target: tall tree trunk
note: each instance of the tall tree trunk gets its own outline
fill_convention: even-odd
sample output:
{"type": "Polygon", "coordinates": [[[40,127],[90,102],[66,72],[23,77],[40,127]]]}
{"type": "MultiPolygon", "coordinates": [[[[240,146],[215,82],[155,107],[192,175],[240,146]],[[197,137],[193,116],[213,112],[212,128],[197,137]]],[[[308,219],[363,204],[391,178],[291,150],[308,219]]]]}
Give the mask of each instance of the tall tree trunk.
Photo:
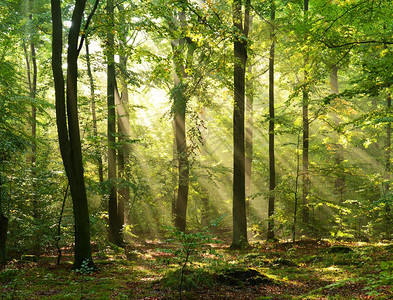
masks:
{"type": "MultiPolygon", "coordinates": [[[[387,180],[385,186],[385,192],[388,193],[390,189],[390,183],[391,163],[391,139],[392,133],[391,124],[389,121],[386,126],[386,143],[385,150],[386,148],[385,157],[385,171],[387,175],[387,180]]],[[[390,92],[387,96],[387,111],[390,113],[392,109],[392,98],[390,92]]]]}
{"type": "MultiPolygon", "coordinates": [[[[179,39],[172,41],[173,59],[175,69],[174,80],[174,87],[172,95],[174,102],[174,121],[176,142],[178,165],[178,173],[179,177],[177,198],[175,208],[175,227],[179,230],[184,232],[186,229],[186,220],[189,186],[189,157],[186,139],[186,126],[185,121],[187,104],[188,100],[186,94],[186,83],[183,81],[188,77],[187,70],[192,67],[193,54],[196,48],[195,45],[190,38],[183,37],[179,39]],[[183,56],[186,58],[184,62],[183,56]]],[[[186,14],[184,10],[179,13],[179,19],[180,27],[185,35],[186,25],[186,14]]]]}
{"type": "Polygon", "coordinates": [[[175,114],[175,120],[176,140],[178,160],[178,172],[179,176],[178,183],[178,191],[176,204],[175,211],[175,227],[184,232],[186,228],[186,217],[188,197],[189,183],[189,166],[187,146],[186,142],[185,121],[185,114],[186,106],[185,99],[178,99],[177,102],[183,102],[182,104],[178,103],[179,107],[175,114]]]}
{"type": "Polygon", "coordinates": [[[112,31],[114,27],[114,5],[112,0],[107,0],[107,13],[109,22],[107,32],[107,102],[108,116],[107,127],[108,149],[108,178],[110,190],[109,191],[108,207],[109,225],[109,241],[117,245],[122,245],[122,239],[120,231],[120,222],[118,213],[117,190],[116,150],[116,115],[115,98],[116,80],[114,54],[114,37],[112,31]]]}
{"type": "MultiPolygon", "coordinates": [[[[31,136],[32,140],[31,151],[28,155],[28,162],[30,165],[31,175],[33,179],[31,195],[32,199],[32,217],[37,222],[40,218],[38,200],[36,189],[37,189],[36,179],[37,175],[36,169],[37,135],[37,113],[35,101],[37,89],[37,76],[38,72],[36,54],[36,48],[34,42],[34,33],[31,26],[28,28],[29,38],[28,45],[23,43],[26,65],[29,94],[31,105],[31,136]]],[[[37,229],[35,230],[34,245],[32,251],[37,254],[40,250],[40,235],[37,229]]],[[[32,6],[32,0],[28,0],[26,3],[26,11],[30,12],[28,16],[30,23],[33,19],[32,6]]]]}
{"type": "MultiPolygon", "coordinates": [[[[253,79],[248,79],[246,83],[246,130],[245,153],[245,177],[246,197],[250,196],[252,192],[252,167],[253,145],[253,103],[254,99],[253,90],[253,79]]],[[[252,70],[252,66],[250,64],[247,71],[251,74],[252,70]]]]}
{"type": "Polygon", "coordinates": [[[8,219],[3,213],[3,185],[2,174],[0,174],[0,263],[1,263],[5,262],[7,258],[6,243],[8,228],[8,219]]]}
{"type": "MultiPolygon", "coordinates": [[[[338,76],[338,66],[334,65],[331,67],[330,78],[331,92],[334,94],[339,94],[338,76]]],[[[345,183],[345,177],[343,173],[340,173],[335,181],[334,186],[335,184],[335,191],[339,196],[341,204],[343,202],[345,183]]],[[[343,153],[343,147],[340,143],[339,139],[339,135],[338,134],[336,146],[335,161],[336,165],[340,170],[342,164],[344,160],[343,153]]],[[[336,116],[334,123],[336,127],[340,124],[340,120],[338,116],[336,116]]]]}
{"type": "MultiPolygon", "coordinates": [[[[274,192],[276,185],[275,157],[275,134],[274,130],[275,122],[274,90],[274,65],[275,45],[274,28],[272,28],[271,37],[272,42],[270,50],[269,63],[269,191],[268,214],[268,224],[267,239],[272,241],[275,237],[274,230],[274,219],[275,197],[274,192]]],[[[271,15],[271,20],[273,24],[275,17],[275,4],[272,0],[271,15]]]]}
{"type": "Polygon", "coordinates": [[[234,166],[233,171],[233,238],[231,248],[236,249],[248,247],[247,230],[246,206],[245,195],[245,144],[244,119],[245,97],[245,74],[247,58],[247,43],[246,39],[248,35],[249,25],[249,12],[250,4],[249,0],[246,3],[244,17],[244,28],[243,25],[242,0],[234,0],[233,5],[233,22],[237,32],[235,33],[234,46],[234,101],[233,124],[233,132],[234,154],[233,162],[234,166]]]}
{"type": "MultiPolygon", "coordinates": [[[[254,95],[253,78],[247,78],[246,81],[246,125],[245,148],[245,185],[246,205],[247,211],[249,211],[250,199],[248,199],[252,192],[252,167],[253,145],[253,109],[254,95]]],[[[250,31],[252,27],[252,23],[253,17],[252,14],[249,18],[249,25],[250,31]]],[[[248,68],[248,73],[252,75],[252,65],[250,62],[248,68]]]]}
{"type": "MultiPolygon", "coordinates": [[[[118,158],[118,177],[124,181],[124,183],[129,182],[129,177],[126,168],[129,162],[129,142],[131,131],[130,127],[129,112],[128,104],[129,105],[128,89],[127,78],[123,75],[121,78],[121,95],[117,95],[116,100],[116,104],[118,120],[118,139],[119,143],[118,158]]],[[[122,227],[125,223],[125,203],[129,203],[130,197],[130,191],[127,184],[122,184],[119,189],[118,210],[119,220],[122,227]]],[[[122,69],[127,70],[127,62],[128,58],[124,55],[120,55],[120,65],[122,69]]]]}
{"type": "Polygon", "coordinates": [[[67,61],[67,93],[65,93],[64,77],[62,67],[62,29],[63,25],[62,20],[60,2],[55,0],[51,0],[52,26],[52,65],[55,87],[56,109],[56,117],[60,149],[63,162],[70,185],[73,207],[73,211],[75,226],[75,241],[74,268],[80,268],[83,262],[88,260],[90,266],[94,266],[91,250],[90,239],[90,228],[87,198],[84,177],[78,116],[77,99],[77,62],[79,53],[78,50],[78,39],[80,32],[81,22],[85,7],[85,0],[76,0],[72,16],[72,24],[68,36],[67,61]]]}
{"type": "MultiPolygon", "coordinates": [[[[201,205],[201,225],[204,227],[209,226],[210,222],[210,212],[209,193],[203,181],[199,182],[201,197],[200,195],[201,205]]],[[[206,116],[206,107],[202,107],[199,114],[199,119],[201,123],[199,124],[200,140],[201,144],[200,155],[203,159],[207,154],[206,148],[207,136],[207,131],[205,126],[206,116]]]]}
{"type": "MultiPolygon", "coordinates": [[[[310,222],[309,209],[308,202],[310,186],[309,169],[309,111],[308,113],[309,105],[309,88],[307,66],[309,60],[306,54],[305,62],[304,81],[305,81],[303,89],[302,113],[303,117],[303,158],[302,162],[303,170],[303,184],[302,205],[303,203],[302,212],[303,222],[307,227],[310,222]]],[[[309,2],[308,0],[304,0],[304,9],[305,21],[307,18],[307,14],[308,10],[309,2]]]]}
{"type": "MultiPolygon", "coordinates": [[[[391,169],[391,137],[392,135],[391,122],[388,122],[386,126],[386,143],[385,150],[386,148],[385,157],[385,169],[386,177],[385,190],[385,194],[388,194],[390,191],[391,169]]],[[[392,218],[391,211],[391,207],[387,201],[385,204],[385,208],[387,216],[387,222],[391,222],[392,218]]],[[[387,109],[388,113],[391,113],[392,109],[392,98],[390,93],[388,93],[387,98],[387,109]]]]}
{"type": "MultiPolygon", "coordinates": [[[[98,130],[96,112],[96,111],[95,88],[93,74],[92,74],[90,57],[89,46],[89,41],[87,37],[86,36],[85,41],[86,57],[87,71],[89,79],[90,90],[91,102],[91,109],[93,125],[93,133],[95,138],[98,138],[98,130]]],[[[97,160],[97,164],[99,179],[99,183],[103,183],[104,179],[103,168],[103,164],[102,159],[101,152],[98,148],[98,143],[95,144],[96,149],[95,150],[95,155],[97,160]]]]}

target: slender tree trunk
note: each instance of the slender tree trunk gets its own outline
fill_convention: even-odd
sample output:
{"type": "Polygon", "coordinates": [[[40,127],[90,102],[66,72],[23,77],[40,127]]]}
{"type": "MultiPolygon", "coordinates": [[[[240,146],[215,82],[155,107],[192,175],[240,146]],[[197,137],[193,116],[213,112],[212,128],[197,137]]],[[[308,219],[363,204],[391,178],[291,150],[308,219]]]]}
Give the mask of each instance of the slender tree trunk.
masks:
{"type": "Polygon", "coordinates": [[[244,28],[243,25],[242,0],[234,0],[233,5],[233,21],[234,25],[237,30],[234,41],[234,102],[233,125],[234,158],[233,161],[234,166],[233,171],[233,239],[231,248],[235,249],[248,247],[247,230],[246,204],[245,197],[245,144],[244,119],[245,97],[245,74],[247,58],[247,40],[243,37],[248,37],[249,23],[249,10],[250,2],[246,1],[244,17],[244,28]]]}
{"type": "Polygon", "coordinates": [[[189,166],[187,148],[186,140],[185,123],[185,114],[186,104],[184,104],[175,114],[176,140],[177,149],[178,157],[178,175],[179,173],[178,190],[175,218],[175,227],[184,232],[186,228],[186,217],[188,197],[189,183],[189,166]]]}
{"type": "Polygon", "coordinates": [[[0,263],[4,263],[7,259],[6,242],[7,238],[8,226],[8,219],[3,213],[2,204],[3,206],[3,193],[2,188],[3,190],[3,183],[2,176],[0,173],[0,263]]]}
{"type": "Polygon", "coordinates": [[[173,139],[173,145],[172,152],[173,156],[172,165],[172,172],[173,192],[173,197],[171,205],[171,212],[172,220],[175,221],[176,215],[177,196],[178,192],[178,186],[176,186],[178,183],[177,168],[178,170],[177,157],[177,152],[176,135],[176,131],[175,120],[172,121],[173,139]]]}
{"type": "MultiPolygon", "coordinates": [[[[253,111],[254,93],[253,78],[247,78],[246,81],[246,123],[245,160],[245,183],[246,203],[247,211],[249,211],[250,201],[248,198],[252,192],[252,167],[253,145],[253,111]]],[[[250,31],[252,27],[252,23],[253,17],[252,14],[249,18],[249,25],[250,31]]],[[[250,62],[248,68],[248,73],[252,75],[252,65],[250,62]]]]}
{"type": "MultiPolygon", "coordinates": [[[[37,76],[38,72],[36,54],[36,48],[33,40],[34,34],[32,27],[28,27],[29,39],[28,46],[25,42],[23,45],[25,56],[28,83],[30,102],[31,100],[31,122],[30,120],[32,142],[31,147],[31,151],[28,155],[28,163],[30,164],[31,176],[33,179],[31,195],[32,205],[32,218],[37,221],[40,219],[38,197],[36,180],[37,174],[36,170],[37,134],[37,113],[35,101],[37,89],[37,76]]],[[[40,250],[40,236],[38,230],[35,229],[34,244],[32,251],[37,254],[40,250]]],[[[32,6],[32,0],[28,0],[26,3],[26,11],[30,12],[28,16],[30,23],[33,19],[32,6]]]]}
{"type": "MultiPolygon", "coordinates": [[[[390,190],[390,180],[391,174],[390,176],[391,170],[391,139],[392,133],[391,124],[389,121],[386,126],[386,143],[385,150],[386,148],[385,157],[385,168],[386,176],[387,180],[385,186],[385,193],[388,193],[390,190]]],[[[390,92],[387,97],[387,111],[391,113],[392,107],[392,98],[390,92]]]]}
{"type": "MultiPolygon", "coordinates": [[[[119,142],[118,161],[118,177],[124,181],[124,183],[129,182],[129,177],[126,168],[129,162],[129,142],[131,131],[130,126],[129,113],[128,104],[129,106],[128,88],[127,79],[125,76],[121,76],[121,97],[119,94],[116,98],[117,101],[116,104],[118,119],[119,142]]],[[[130,192],[129,188],[127,184],[121,184],[119,189],[118,210],[120,224],[122,227],[125,223],[126,218],[125,217],[125,203],[129,203],[130,199],[130,192]]],[[[127,66],[127,62],[128,58],[124,55],[120,55],[120,65],[122,69],[126,70],[127,66]]]]}
{"type": "MultiPolygon", "coordinates": [[[[173,97],[174,103],[174,121],[178,163],[178,173],[179,177],[177,198],[175,208],[175,227],[179,230],[184,232],[186,229],[186,220],[189,186],[189,157],[186,139],[186,127],[185,121],[187,104],[188,100],[186,94],[186,85],[184,81],[188,76],[187,69],[192,68],[192,64],[193,54],[195,50],[195,44],[188,38],[181,38],[172,42],[172,47],[174,55],[173,58],[175,68],[173,97]],[[184,48],[188,49],[185,54],[186,60],[182,58],[181,52],[185,52],[184,48]]],[[[184,10],[179,13],[179,21],[181,29],[185,32],[186,28],[186,15],[184,10]]]]}
{"type": "Polygon", "coordinates": [[[300,172],[300,138],[301,130],[298,131],[297,137],[296,158],[296,173],[295,182],[294,203],[294,212],[293,216],[292,235],[292,242],[295,243],[296,239],[297,221],[298,201],[299,178],[300,172]]]}
{"type": "MultiPolygon", "coordinates": [[[[89,79],[90,90],[91,102],[91,109],[93,125],[93,133],[95,138],[99,137],[98,136],[98,130],[96,112],[96,111],[95,88],[93,74],[92,74],[90,57],[89,46],[89,41],[87,37],[85,39],[86,59],[87,67],[87,71],[89,79]]],[[[103,183],[104,179],[103,164],[102,159],[101,152],[98,148],[98,143],[96,143],[95,148],[96,146],[95,155],[97,160],[97,164],[99,179],[99,183],[103,183]]]]}
{"type": "Polygon", "coordinates": [[[72,199],[75,228],[75,243],[74,268],[80,268],[83,262],[88,260],[90,266],[94,266],[91,250],[90,241],[90,228],[87,198],[85,186],[80,137],[77,104],[77,79],[78,39],[85,6],[85,0],[76,0],[72,16],[72,22],[73,26],[70,29],[68,37],[67,60],[67,93],[65,93],[64,77],[62,67],[62,22],[60,2],[55,0],[51,0],[52,24],[52,65],[55,87],[56,109],[56,117],[61,155],[66,172],[69,181],[72,199]]]}
{"type": "MultiPolygon", "coordinates": [[[[201,205],[202,203],[201,212],[201,225],[204,227],[209,225],[210,223],[210,211],[209,194],[207,189],[203,181],[202,182],[198,182],[201,190],[201,205]]],[[[207,154],[206,148],[207,136],[207,131],[205,125],[204,126],[206,119],[206,108],[204,107],[200,110],[199,117],[199,118],[201,122],[199,126],[199,131],[201,135],[201,141],[200,139],[202,145],[200,151],[200,155],[203,159],[207,154]]]]}
{"type": "MultiPolygon", "coordinates": [[[[391,139],[392,133],[391,122],[388,122],[386,126],[386,143],[385,150],[386,148],[385,159],[385,169],[386,177],[385,190],[385,194],[388,194],[390,191],[391,168],[391,139]]],[[[391,207],[389,203],[385,203],[385,208],[387,216],[387,222],[391,222],[392,218],[391,213],[391,207]]],[[[390,113],[392,110],[392,98],[390,92],[387,96],[387,111],[390,113]]]]}
{"type": "MultiPolygon", "coordinates": [[[[25,56],[27,72],[27,76],[29,89],[29,95],[31,99],[32,104],[31,109],[31,133],[33,140],[31,151],[30,159],[30,163],[34,168],[36,160],[36,134],[37,136],[36,129],[36,107],[34,101],[36,97],[37,83],[37,75],[38,71],[37,66],[35,45],[33,41],[30,41],[30,55],[25,44],[23,45],[24,47],[25,56]],[[29,62],[31,57],[31,63],[29,62]]],[[[32,19],[32,15],[30,15],[30,19],[32,19]]]]}
{"type": "MultiPolygon", "coordinates": [[[[338,75],[338,66],[334,65],[331,70],[330,74],[330,78],[331,92],[338,95],[339,94],[338,75]]],[[[345,183],[345,177],[343,173],[340,173],[335,181],[335,192],[339,195],[341,204],[343,202],[345,183]]],[[[344,160],[343,151],[343,147],[340,143],[339,139],[339,135],[337,138],[335,158],[336,165],[340,170],[342,164],[344,160]]],[[[335,121],[335,125],[337,126],[340,124],[340,120],[338,116],[335,121]]]]}
{"type": "MultiPolygon", "coordinates": [[[[254,98],[253,91],[253,80],[247,80],[246,85],[247,92],[246,97],[246,117],[247,115],[246,124],[246,130],[245,153],[245,179],[246,193],[246,197],[250,196],[252,192],[252,167],[253,145],[253,102],[254,98]]],[[[250,64],[247,71],[251,74],[252,70],[252,66],[250,64]]]]}
{"type": "MultiPolygon", "coordinates": [[[[308,78],[308,74],[307,69],[304,73],[304,78],[305,82],[303,90],[302,114],[303,116],[303,158],[302,162],[303,170],[303,186],[302,203],[303,201],[302,213],[303,221],[306,226],[308,226],[310,222],[309,209],[308,202],[310,186],[309,169],[309,111],[308,113],[309,105],[309,93],[308,91],[309,87],[308,78]]],[[[304,0],[304,8],[305,20],[307,16],[309,2],[308,0],[304,0]]],[[[308,61],[308,57],[306,54],[305,63],[305,69],[307,68],[308,61]]]]}
{"type": "Polygon", "coordinates": [[[116,80],[114,54],[114,37],[112,32],[114,24],[113,16],[114,12],[114,5],[112,0],[107,0],[107,13],[109,21],[107,33],[107,100],[108,118],[107,127],[108,149],[108,178],[110,189],[108,203],[109,229],[109,241],[117,245],[122,245],[122,239],[120,231],[120,222],[118,213],[117,190],[116,150],[116,123],[115,88],[116,80]]]}
{"type": "MultiPolygon", "coordinates": [[[[274,230],[274,219],[275,197],[274,192],[276,185],[275,157],[275,134],[274,130],[275,122],[274,91],[274,67],[275,45],[274,28],[272,28],[271,37],[272,42],[270,50],[269,63],[269,191],[268,214],[268,224],[267,239],[272,241],[275,237],[274,230]]],[[[275,4],[273,0],[271,11],[271,20],[273,24],[275,17],[275,4]]]]}

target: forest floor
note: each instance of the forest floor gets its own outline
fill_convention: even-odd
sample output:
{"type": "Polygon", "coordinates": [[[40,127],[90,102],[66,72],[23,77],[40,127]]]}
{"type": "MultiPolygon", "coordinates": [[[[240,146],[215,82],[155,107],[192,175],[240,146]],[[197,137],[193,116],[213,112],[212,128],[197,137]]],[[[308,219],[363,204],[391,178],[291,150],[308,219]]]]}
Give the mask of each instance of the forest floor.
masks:
{"type": "Polygon", "coordinates": [[[229,250],[228,242],[219,243],[196,234],[181,237],[178,241],[140,239],[124,248],[106,248],[94,253],[94,261],[99,270],[91,273],[89,268],[83,268],[78,271],[72,271],[72,251],[63,255],[60,265],[56,264],[57,255],[49,253],[41,255],[35,263],[14,258],[0,268],[0,299],[393,299],[393,245],[381,243],[340,243],[323,240],[305,240],[294,243],[288,242],[267,243],[262,241],[252,243],[252,248],[240,251],[229,250]],[[189,255],[186,263],[187,251],[189,255]]]}

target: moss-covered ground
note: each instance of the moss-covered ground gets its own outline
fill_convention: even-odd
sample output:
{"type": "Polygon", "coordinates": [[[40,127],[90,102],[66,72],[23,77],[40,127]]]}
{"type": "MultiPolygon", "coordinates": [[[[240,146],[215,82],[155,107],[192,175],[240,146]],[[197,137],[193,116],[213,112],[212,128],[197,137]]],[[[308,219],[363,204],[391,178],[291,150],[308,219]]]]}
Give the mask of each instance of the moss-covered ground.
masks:
{"type": "Polygon", "coordinates": [[[56,255],[49,253],[41,255],[36,262],[22,261],[16,257],[0,267],[0,299],[237,299],[393,299],[393,246],[387,243],[340,243],[323,240],[305,240],[294,243],[288,242],[280,242],[274,243],[254,242],[251,249],[239,251],[229,250],[229,243],[215,243],[199,246],[191,252],[186,265],[185,258],[184,245],[157,240],[140,239],[124,248],[107,247],[94,253],[94,258],[98,271],[91,273],[87,270],[72,271],[72,251],[63,255],[60,265],[56,265],[56,255]],[[258,273],[262,279],[252,280],[247,277],[248,271],[253,276],[258,273]],[[244,270],[246,275],[239,275],[239,270],[244,270]],[[239,276],[231,279],[227,276],[239,276]],[[345,250],[334,249],[340,247],[345,250]]]}

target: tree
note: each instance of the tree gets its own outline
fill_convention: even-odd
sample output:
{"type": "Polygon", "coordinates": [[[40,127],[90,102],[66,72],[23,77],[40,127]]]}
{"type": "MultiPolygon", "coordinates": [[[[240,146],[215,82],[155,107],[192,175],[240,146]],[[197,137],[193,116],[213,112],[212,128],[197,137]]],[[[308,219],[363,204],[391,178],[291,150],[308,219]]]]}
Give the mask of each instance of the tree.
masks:
{"type": "MultiPolygon", "coordinates": [[[[268,226],[267,239],[272,241],[275,237],[274,232],[274,216],[275,198],[274,193],[276,185],[275,157],[275,133],[274,129],[275,123],[274,90],[275,87],[274,82],[274,65],[275,45],[274,28],[272,24],[271,39],[271,43],[269,59],[269,191],[268,214],[268,226]]],[[[275,16],[275,4],[273,0],[271,4],[271,21],[274,25],[275,16]]]]}
{"type": "Polygon", "coordinates": [[[91,100],[91,110],[93,125],[93,133],[95,140],[95,148],[96,146],[95,155],[97,165],[99,181],[102,184],[104,180],[102,156],[97,144],[98,144],[98,128],[97,123],[96,104],[95,87],[93,74],[91,66],[90,50],[89,45],[89,40],[86,35],[85,42],[86,60],[87,72],[89,79],[90,92],[91,100]]]}
{"type": "Polygon", "coordinates": [[[177,39],[172,40],[171,45],[172,45],[174,69],[174,86],[172,90],[175,135],[178,165],[178,190],[175,208],[175,227],[184,232],[186,229],[186,221],[189,186],[189,153],[187,145],[186,132],[186,114],[188,98],[187,91],[187,85],[185,80],[188,76],[188,71],[192,66],[193,55],[196,48],[195,43],[187,35],[186,30],[187,26],[186,21],[186,12],[182,7],[178,13],[178,18],[175,22],[177,29],[181,31],[181,36],[177,39]]]}
{"type": "Polygon", "coordinates": [[[120,218],[118,211],[117,188],[116,179],[117,181],[116,156],[116,108],[115,103],[116,77],[114,53],[115,49],[114,36],[112,31],[114,27],[114,4],[112,0],[107,0],[107,12],[109,24],[107,30],[107,97],[108,119],[107,127],[108,149],[108,167],[109,195],[108,204],[109,226],[109,241],[120,246],[122,242],[120,218]]]}
{"type": "Polygon", "coordinates": [[[75,240],[74,263],[73,268],[80,268],[84,262],[88,261],[89,266],[94,266],[91,249],[90,240],[90,226],[87,197],[84,176],[78,115],[78,97],[77,93],[78,65],[77,66],[79,52],[78,43],[83,15],[85,8],[86,0],[76,0],[71,19],[72,24],[68,34],[66,88],[62,69],[63,35],[62,30],[63,26],[60,2],[55,0],[51,0],[52,28],[52,65],[55,87],[56,111],[56,120],[58,132],[60,151],[70,187],[73,206],[75,240]]]}
{"type": "Polygon", "coordinates": [[[235,249],[248,247],[247,232],[246,201],[245,200],[245,148],[244,144],[245,140],[244,125],[245,89],[245,74],[247,58],[247,40],[249,28],[250,0],[246,0],[244,18],[242,11],[242,0],[234,0],[233,5],[233,13],[232,11],[234,30],[234,98],[233,123],[233,145],[234,149],[233,164],[233,238],[231,248],[235,249]]]}
{"type": "MultiPolygon", "coordinates": [[[[304,80],[302,106],[303,128],[303,143],[302,164],[303,182],[302,205],[302,210],[303,224],[309,225],[310,220],[308,202],[310,186],[309,165],[309,134],[310,130],[309,111],[309,77],[307,69],[308,68],[309,58],[307,53],[304,60],[304,80]]],[[[308,18],[309,0],[304,0],[304,4],[303,8],[305,23],[308,18]]]]}
{"type": "MultiPolygon", "coordinates": [[[[119,78],[120,85],[115,96],[115,101],[117,112],[118,140],[118,178],[120,182],[118,193],[118,211],[120,226],[120,228],[127,223],[128,212],[126,208],[130,201],[130,167],[130,153],[131,133],[129,99],[128,82],[131,81],[134,74],[128,71],[128,62],[130,54],[134,50],[135,42],[137,35],[137,31],[135,30],[130,34],[130,28],[131,24],[125,23],[124,26],[119,26],[119,38],[118,42],[119,54],[119,65],[118,63],[119,72],[117,78],[119,78]]],[[[117,7],[119,11],[119,19],[125,17],[128,13],[127,8],[122,5],[124,4],[118,4],[117,7]]]]}
{"type": "MultiPolygon", "coordinates": [[[[35,39],[36,39],[36,35],[33,30],[33,8],[31,7],[34,1],[30,0],[26,2],[29,12],[28,19],[29,28],[27,28],[28,34],[27,42],[23,41],[23,47],[25,56],[27,76],[28,86],[28,90],[31,103],[31,136],[32,140],[31,151],[28,156],[31,170],[31,174],[34,179],[32,196],[33,206],[32,217],[37,221],[40,217],[38,206],[38,200],[36,191],[37,187],[35,183],[37,174],[36,170],[37,150],[37,109],[36,105],[37,83],[38,70],[37,63],[35,39]]],[[[40,234],[37,232],[34,239],[35,243],[33,251],[38,254],[40,245],[40,234]]]]}

